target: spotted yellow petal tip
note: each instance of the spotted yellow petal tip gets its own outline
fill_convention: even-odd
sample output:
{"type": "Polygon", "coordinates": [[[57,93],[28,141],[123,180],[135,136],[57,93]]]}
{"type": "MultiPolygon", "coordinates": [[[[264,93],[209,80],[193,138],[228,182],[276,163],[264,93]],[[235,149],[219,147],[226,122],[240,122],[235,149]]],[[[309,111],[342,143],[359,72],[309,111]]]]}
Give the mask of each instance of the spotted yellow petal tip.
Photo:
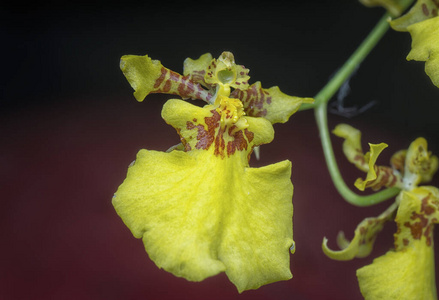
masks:
{"type": "Polygon", "coordinates": [[[416,2],[407,13],[400,17],[392,20],[389,23],[393,30],[404,32],[408,31],[409,26],[423,21],[428,19],[433,18],[438,15],[439,3],[435,0],[417,0],[416,2]]]}

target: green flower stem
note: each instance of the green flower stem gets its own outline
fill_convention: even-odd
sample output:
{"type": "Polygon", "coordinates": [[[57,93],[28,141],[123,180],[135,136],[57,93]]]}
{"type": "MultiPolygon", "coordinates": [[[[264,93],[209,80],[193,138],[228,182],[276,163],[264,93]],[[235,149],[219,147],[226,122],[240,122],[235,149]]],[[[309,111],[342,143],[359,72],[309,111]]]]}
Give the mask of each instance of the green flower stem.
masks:
{"type": "Polygon", "coordinates": [[[359,64],[362,62],[388,30],[389,26],[387,22],[389,15],[385,14],[362,43],[331,80],[323,88],[315,97],[315,103],[308,106],[303,107],[303,109],[314,108],[315,112],[315,116],[319,131],[327,166],[334,184],[338,191],[347,202],[357,206],[369,206],[379,203],[397,195],[401,190],[397,188],[387,189],[371,195],[362,196],[355,193],[347,186],[342,177],[335,158],[330,137],[327,120],[327,103],[334,95],[340,87],[349,77],[359,64]]]}

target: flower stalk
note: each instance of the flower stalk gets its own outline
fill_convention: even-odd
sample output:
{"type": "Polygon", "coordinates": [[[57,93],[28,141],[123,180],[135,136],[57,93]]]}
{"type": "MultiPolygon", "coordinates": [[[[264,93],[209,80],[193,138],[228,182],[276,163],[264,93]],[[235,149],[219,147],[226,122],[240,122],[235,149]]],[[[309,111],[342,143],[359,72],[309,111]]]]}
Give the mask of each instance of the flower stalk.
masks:
{"type": "Polygon", "coordinates": [[[341,86],[350,76],[373,49],[385,34],[389,28],[388,20],[391,14],[386,13],[379,21],[370,33],[351,56],[344,64],[335,75],[320,91],[315,97],[315,102],[311,104],[304,103],[299,110],[314,109],[315,118],[319,131],[324,154],[327,166],[334,184],[337,190],[346,201],[357,206],[370,206],[384,201],[395,196],[399,193],[400,189],[396,188],[391,188],[380,191],[371,195],[358,195],[350,189],[344,181],[341,174],[336,161],[329,133],[327,118],[327,106],[328,102],[335,94],[341,86]]]}

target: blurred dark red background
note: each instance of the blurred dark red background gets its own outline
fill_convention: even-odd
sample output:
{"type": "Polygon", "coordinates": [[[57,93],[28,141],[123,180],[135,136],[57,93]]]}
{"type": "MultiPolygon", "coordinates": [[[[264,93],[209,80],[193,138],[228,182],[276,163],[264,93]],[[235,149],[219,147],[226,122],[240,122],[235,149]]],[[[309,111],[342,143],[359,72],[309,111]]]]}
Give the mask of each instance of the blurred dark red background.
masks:
{"type": "MultiPolygon", "coordinates": [[[[127,54],[149,55],[173,70],[181,72],[184,57],[196,58],[207,51],[217,57],[224,49],[234,52],[237,62],[249,68],[252,82],[260,80],[265,88],[277,85],[286,93],[299,96],[314,96],[367,34],[382,14],[381,8],[365,9],[357,1],[313,2],[292,5],[274,2],[267,6],[191,6],[170,2],[165,5],[130,2],[123,5],[112,5],[108,3],[69,4],[35,3],[25,7],[12,4],[0,4],[1,31],[6,45],[1,50],[3,65],[0,86],[0,184],[3,208],[0,213],[0,299],[329,299],[361,299],[355,275],[356,269],[369,263],[392,247],[395,226],[390,222],[379,236],[371,257],[345,262],[330,261],[320,250],[322,238],[326,236],[334,248],[336,234],[342,229],[350,239],[356,225],[365,217],[379,215],[391,202],[367,208],[357,208],[343,201],[331,183],[326,168],[312,111],[296,113],[287,124],[275,124],[275,140],[261,149],[261,161],[251,160],[251,166],[261,166],[287,159],[293,162],[294,206],[294,234],[297,250],[291,257],[293,280],[272,284],[240,295],[223,274],[198,283],[192,283],[159,270],[149,259],[140,240],[134,239],[111,206],[111,197],[125,177],[127,168],[140,148],[165,150],[178,142],[178,135],[160,117],[161,107],[169,96],[152,95],[142,103],[137,103],[118,66],[120,56],[127,54]]],[[[408,34],[389,32],[351,80],[351,92],[346,99],[346,107],[361,106],[376,100],[372,108],[353,118],[330,114],[330,127],[344,121],[362,130],[365,150],[368,143],[388,142],[389,147],[379,159],[379,164],[387,164],[392,153],[408,146],[415,137],[422,135],[428,138],[432,152],[439,153],[438,120],[438,92],[423,71],[424,64],[404,61],[411,42],[408,34]]],[[[334,138],[334,145],[343,174],[351,185],[360,174],[341,156],[341,140],[334,138]]],[[[439,186],[438,175],[432,184],[439,186]]]]}

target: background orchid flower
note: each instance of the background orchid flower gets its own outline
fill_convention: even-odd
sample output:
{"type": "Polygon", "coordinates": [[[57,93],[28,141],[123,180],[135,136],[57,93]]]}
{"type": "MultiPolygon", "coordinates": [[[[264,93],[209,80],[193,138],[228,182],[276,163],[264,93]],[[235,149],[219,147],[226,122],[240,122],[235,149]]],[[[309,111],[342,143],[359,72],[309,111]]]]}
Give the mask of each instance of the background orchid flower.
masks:
{"type": "Polygon", "coordinates": [[[358,178],[355,183],[356,187],[363,191],[367,186],[375,190],[384,186],[389,187],[397,187],[402,190],[392,205],[378,217],[367,218],[358,225],[355,231],[354,238],[348,242],[341,231],[336,239],[341,250],[335,251],[328,248],[325,237],[322,246],[323,252],[329,257],[336,260],[349,260],[355,257],[364,257],[370,254],[377,235],[387,221],[394,219],[398,229],[395,235],[395,249],[376,259],[372,264],[359,269],[357,273],[361,292],[366,299],[436,299],[433,246],[432,237],[434,223],[439,223],[439,188],[428,186],[418,187],[418,184],[429,182],[434,174],[438,169],[438,158],[427,151],[427,141],[423,138],[419,138],[412,142],[408,150],[400,150],[391,157],[391,167],[376,166],[376,161],[379,154],[387,145],[383,144],[376,145],[370,144],[370,152],[363,154],[361,147],[361,134],[357,129],[345,124],[340,124],[334,129],[333,133],[345,139],[343,146],[343,150],[349,161],[353,163],[361,170],[368,173],[365,179],[358,178]]]}
{"type": "Polygon", "coordinates": [[[291,201],[293,194],[293,186],[291,182],[291,162],[287,160],[259,168],[249,168],[250,155],[255,147],[272,141],[274,134],[272,121],[288,118],[305,100],[283,94],[276,88],[265,91],[257,84],[255,92],[248,90],[248,70],[235,64],[232,53],[224,52],[217,61],[207,54],[194,61],[187,58],[183,76],[163,67],[160,62],[152,60],[146,56],[124,56],[121,61],[121,68],[134,90],[136,99],[142,101],[147,94],[161,92],[180,95],[185,98],[205,100],[208,104],[200,107],[178,99],[168,100],[163,107],[162,116],[167,123],[175,128],[180,137],[182,147],[174,147],[166,152],[140,150],[134,163],[129,167],[127,177],[117,190],[112,201],[114,208],[135,237],[142,239],[147,252],[158,267],[191,281],[200,281],[224,271],[240,292],[276,281],[290,279],[292,275],[289,266],[290,249],[294,253],[292,216],[293,208],[291,201]],[[253,113],[252,103],[256,99],[267,112],[263,118],[253,113]],[[250,102],[242,102],[235,91],[245,92],[250,102]]]}

